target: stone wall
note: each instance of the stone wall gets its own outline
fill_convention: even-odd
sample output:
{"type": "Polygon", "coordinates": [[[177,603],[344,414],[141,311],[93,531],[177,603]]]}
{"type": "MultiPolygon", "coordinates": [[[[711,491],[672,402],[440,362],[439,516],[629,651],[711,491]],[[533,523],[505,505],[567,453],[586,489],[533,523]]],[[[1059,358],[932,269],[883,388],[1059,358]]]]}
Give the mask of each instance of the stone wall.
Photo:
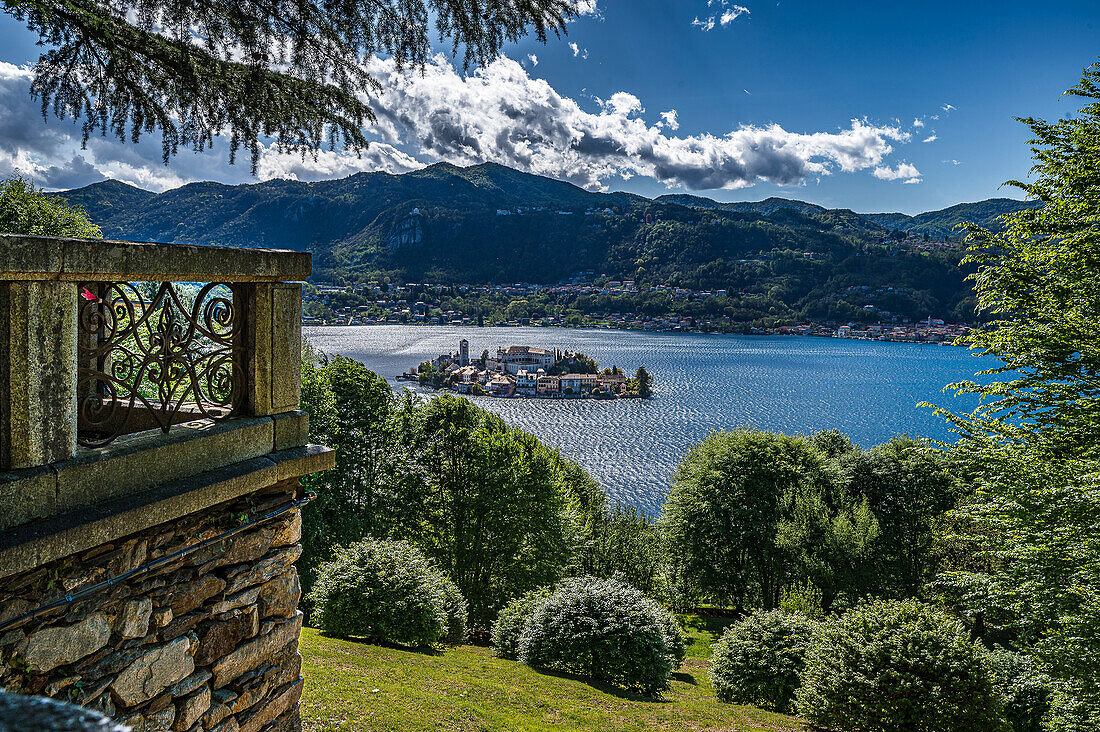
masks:
{"type": "Polygon", "coordinates": [[[41,606],[60,601],[62,606],[0,630],[0,686],[10,691],[49,696],[97,709],[138,730],[245,732],[300,730],[298,703],[302,688],[297,642],[303,616],[297,609],[300,587],[294,563],[300,553],[301,515],[298,507],[254,526],[249,522],[293,501],[299,491],[296,479],[289,479],[194,514],[34,568],[0,581],[0,625],[41,606]],[[239,533],[209,544],[85,598],[65,603],[66,596],[144,566],[150,561],[192,548],[227,530],[243,527],[239,533]]]}

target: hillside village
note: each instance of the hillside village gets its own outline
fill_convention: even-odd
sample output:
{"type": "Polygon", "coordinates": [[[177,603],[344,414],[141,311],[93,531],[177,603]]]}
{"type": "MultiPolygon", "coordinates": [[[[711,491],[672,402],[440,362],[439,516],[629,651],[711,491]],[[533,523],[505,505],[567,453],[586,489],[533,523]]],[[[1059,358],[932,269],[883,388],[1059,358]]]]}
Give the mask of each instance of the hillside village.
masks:
{"type": "Polygon", "coordinates": [[[596,282],[589,281],[592,274],[581,272],[570,281],[552,286],[527,283],[500,285],[385,284],[379,283],[343,286],[330,283],[311,283],[304,295],[303,325],[421,325],[579,327],[666,332],[730,332],[767,335],[804,335],[904,342],[949,343],[969,331],[969,326],[949,323],[933,316],[913,323],[874,303],[898,294],[909,294],[905,287],[848,286],[846,295],[864,303],[860,310],[878,322],[806,323],[748,327],[728,317],[707,313],[722,303],[764,301],[765,294],[745,290],[731,291],[724,289],[695,290],[662,285],[639,286],[632,280],[619,281],[601,278],[596,282]],[[700,315],[650,315],[626,308],[630,300],[649,295],[666,296],[684,308],[702,308],[700,315]],[[538,303],[548,301],[555,303],[575,302],[577,298],[606,298],[611,302],[623,301],[624,308],[599,310],[566,316],[538,303]],[[456,309],[451,302],[487,302],[497,305],[500,312],[498,318],[473,309],[456,309]]]}
{"type": "Polygon", "coordinates": [[[616,366],[601,371],[595,361],[583,354],[544,349],[525,345],[511,345],[498,349],[494,357],[485,349],[479,358],[471,359],[468,340],[461,339],[457,353],[441,355],[401,375],[400,379],[459,393],[503,397],[592,398],[649,397],[652,391],[652,379],[644,367],[640,367],[633,378],[629,378],[616,366]]]}

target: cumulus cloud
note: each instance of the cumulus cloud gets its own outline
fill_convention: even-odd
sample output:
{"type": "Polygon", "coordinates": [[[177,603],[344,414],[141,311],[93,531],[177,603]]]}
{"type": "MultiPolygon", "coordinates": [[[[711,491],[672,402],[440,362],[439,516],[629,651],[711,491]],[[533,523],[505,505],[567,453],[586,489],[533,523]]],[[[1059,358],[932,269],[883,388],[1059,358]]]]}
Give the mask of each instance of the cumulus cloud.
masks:
{"type": "Polygon", "coordinates": [[[922,128],[925,126],[925,122],[919,118],[915,118],[912,125],[916,128],[922,128]]]}
{"type": "Polygon", "coordinates": [[[527,54],[527,58],[533,67],[537,66],[539,62],[537,55],[533,54],[527,54]]]}
{"type": "Polygon", "coordinates": [[[674,109],[660,113],[661,121],[656,124],[657,128],[666,127],[669,129],[674,131],[679,129],[678,115],[677,111],[674,109]]]}
{"type": "Polygon", "coordinates": [[[777,125],[743,126],[722,135],[671,136],[668,116],[653,124],[645,122],[643,105],[636,96],[622,91],[598,102],[597,110],[583,110],[576,100],[561,95],[543,79],[532,79],[519,63],[503,58],[463,78],[444,57],[437,57],[420,73],[400,73],[391,60],[373,59],[368,69],[381,81],[383,92],[371,101],[388,142],[418,144],[424,155],[462,165],[490,160],[538,174],[567,179],[585,187],[602,190],[610,179],[648,176],[669,185],[697,189],[732,189],[750,186],[761,180],[784,185],[798,184],[809,177],[879,167],[893,150],[892,143],[909,141],[909,134],[895,126],[876,126],[864,120],[853,120],[847,128],[831,132],[796,133],[777,125]]]}
{"type": "Polygon", "coordinates": [[[886,166],[879,166],[874,169],[873,174],[876,178],[888,181],[896,181],[900,180],[904,183],[910,184],[921,183],[921,174],[914,165],[906,162],[902,162],[893,168],[886,166]]]}
{"type": "Polygon", "coordinates": [[[928,137],[923,139],[922,142],[926,143],[930,143],[936,141],[939,137],[934,133],[929,136],[928,137]]]}
{"type": "Polygon", "coordinates": [[[579,57],[586,60],[588,57],[588,53],[589,53],[587,48],[581,49],[576,42],[569,42],[568,45],[572,52],[574,57],[579,57]]]}
{"type": "MultiPolygon", "coordinates": [[[[304,158],[264,147],[259,160],[258,177],[317,180],[366,171],[406,172],[440,160],[462,165],[493,161],[532,173],[568,180],[590,189],[606,190],[613,181],[645,176],[670,186],[698,190],[743,188],[761,181],[795,186],[809,179],[844,172],[868,171],[885,180],[919,180],[920,173],[907,163],[891,169],[889,159],[895,145],[910,142],[909,132],[857,118],[844,127],[826,131],[792,132],[777,124],[741,126],[721,134],[677,135],[681,122],[675,110],[661,111],[648,120],[642,99],[624,90],[586,105],[560,93],[544,79],[533,78],[520,62],[505,58],[463,76],[444,56],[437,56],[421,71],[398,71],[391,60],[370,59],[368,69],[381,83],[383,91],[368,100],[379,122],[369,129],[374,141],[363,154],[323,151],[304,158]]],[[[219,139],[212,150],[196,155],[183,151],[164,167],[158,135],[148,136],[136,145],[96,136],[81,150],[79,127],[71,121],[42,120],[39,107],[28,95],[31,69],[0,63],[0,176],[20,171],[41,185],[56,188],[74,187],[110,177],[157,191],[199,179],[235,183],[254,181],[246,161],[230,167],[225,142],[219,139]]]]}

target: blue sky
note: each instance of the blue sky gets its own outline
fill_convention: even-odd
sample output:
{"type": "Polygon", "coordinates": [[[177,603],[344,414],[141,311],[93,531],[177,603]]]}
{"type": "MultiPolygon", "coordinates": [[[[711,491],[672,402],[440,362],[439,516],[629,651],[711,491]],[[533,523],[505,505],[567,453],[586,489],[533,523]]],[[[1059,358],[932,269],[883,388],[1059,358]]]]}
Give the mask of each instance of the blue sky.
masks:
{"type": "MultiPolygon", "coordinates": [[[[723,200],[752,200],[778,195],[863,211],[922,211],[1013,192],[997,188],[1005,179],[1024,176],[1030,164],[1026,129],[1011,118],[1016,114],[1055,118],[1073,111],[1075,103],[1060,96],[1100,54],[1100,3],[826,3],[786,0],[759,3],[752,0],[598,0],[597,10],[570,23],[568,37],[542,45],[530,39],[506,48],[507,60],[468,74],[437,58],[428,77],[404,78],[378,59],[375,70],[388,86],[384,97],[373,101],[381,113],[373,151],[362,159],[337,155],[306,161],[266,155],[260,177],[326,178],[374,168],[398,173],[439,159],[463,164],[492,160],[598,189],[631,191],[652,196],[667,192],[691,192],[723,200]]],[[[223,149],[199,156],[184,151],[164,170],[156,138],[131,146],[100,139],[81,151],[72,124],[52,119],[44,126],[34,103],[24,99],[29,65],[39,55],[32,36],[6,15],[0,18],[0,116],[0,175],[17,169],[50,188],[70,187],[110,176],[158,190],[202,178],[232,183],[254,181],[245,165],[227,166],[223,149]]]]}

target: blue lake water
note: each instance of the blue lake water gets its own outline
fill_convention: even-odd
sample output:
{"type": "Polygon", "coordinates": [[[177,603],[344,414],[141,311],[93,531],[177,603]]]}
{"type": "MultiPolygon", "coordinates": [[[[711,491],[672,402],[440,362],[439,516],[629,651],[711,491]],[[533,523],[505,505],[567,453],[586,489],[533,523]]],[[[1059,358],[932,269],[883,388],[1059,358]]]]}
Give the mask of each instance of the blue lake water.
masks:
{"type": "Polygon", "coordinates": [[[433,326],[306,327],[304,336],[320,350],[357,359],[399,388],[405,387],[393,377],[429,358],[457,350],[460,338],[469,340],[471,357],[504,345],[517,344],[584,352],[604,366],[617,365],[630,375],[643,364],[654,377],[655,396],[647,400],[547,400],[470,397],[479,405],[500,415],[510,424],[528,430],[581,463],[606,487],[613,499],[632,504],[654,515],[659,512],[674,468],[686,450],[713,431],[747,426],[790,433],[808,433],[836,427],[866,448],[903,433],[937,439],[952,439],[946,422],[918,404],[927,401],[961,412],[974,408],[976,399],[955,397],[942,389],[949,383],[969,379],[995,362],[956,347],[785,336],[741,336],[543,328],[484,328],[433,326]]]}

